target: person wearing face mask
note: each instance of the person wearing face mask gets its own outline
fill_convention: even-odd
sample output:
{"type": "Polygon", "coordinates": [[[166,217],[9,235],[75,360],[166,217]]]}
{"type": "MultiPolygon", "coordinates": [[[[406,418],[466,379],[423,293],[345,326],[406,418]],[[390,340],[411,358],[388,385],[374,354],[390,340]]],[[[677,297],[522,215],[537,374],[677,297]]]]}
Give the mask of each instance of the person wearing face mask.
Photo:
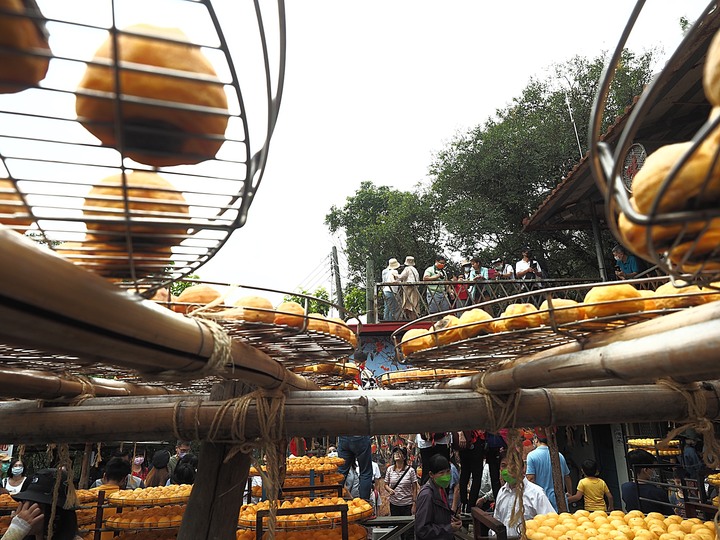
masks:
{"type": "Polygon", "coordinates": [[[639,267],[638,262],[635,256],[627,253],[623,247],[619,245],[615,245],[612,250],[615,263],[615,275],[620,280],[633,279],[639,272],[639,267]]]}
{"type": "MultiPolygon", "coordinates": [[[[496,503],[493,516],[505,525],[509,537],[514,536],[521,536],[520,528],[522,521],[517,519],[515,523],[511,523],[514,508],[517,512],[519,496],[518,479],[513,476],[508,468],[508,460],[506,454],[502,451],[500,459],[500,477],[501,487],[496,498],[496,503]]],[[[555,513],[555,510],[543,489],[531,482],[523,476],[522,480],[523,484],[522,500],[524,509],[524,517],[527,521],[539,514],[555,513]]],[[[524,471],[520,471],[521,476],[524,471]]]]}
{"type": "MultiPolygon", "coordinates": [[[[428,284],[426,288],[426,294],[428,305],[428,312],[429,314],[447,311],[450,309],[449,301],[447,295],[447,285],[443,284],[428,284]]],[[[423,274],[423,281],[434,283],[437,282],[447,281],[448,277],[444,269],[446,265],[446,259],[443,255],[438,255],[433,266],[428,267],[423,274]]]]}
{"type": "Polygon", "coordinates": [[[24,474],[24,463],[20,460],[16,460],[12,465],[8,476],[2,480],[2,487],[7,490],[8,494],[13,495],[20,491],[26,478],[24,474]]]}
{"type": "Polygon", "coordinates": [[[191,443],[188,441],[177,441],[176,448],[176,454],[171,457],[167,465],[167,467],[170,477],[172,477],[173,472],[179,461],[189,453],[191,449],[191,443]]]}
{"type": "Polygon", "coordinates": [[[628,451],[626,460],[635,479],[621,485],[621,493],[625,506],[626,512],[633,510],[639,510],[645,513],[656,512],[667,515],[671,514],[673,510],[669,502],[668,495],[664,488],[650,482],[658,482],[657,468],[653,467],[657,460],[651,453],[641,449],[628,451]]]}
{"type": "Polygon", "coordinates": [[[419,491],[416,501],[415,526],[415,536],[417,540],[452,540],[456,531],[460,530],[462,523],[460,519],[453,514],[448,503],[447,489],[451,481],[450,463],[446,457],[435,453],[423,467],[429,470],[429,479],[419,491]]]}
{"type": "Polygon", "coordinates": [[[145,457],[142,453],[134,456],[132,464],[132,469],[131,474],[136,477],[144,481],[146,479],[148,472],[148,468],[145,462],[145,457]]]}
{"type": "Polygon", "coordinates": [[[514,279],[514,271],[512,265],[505,263],[503,258],[499,257],[490,262],[494,271],[494,279],[514,279]]]}
{"type": "Polygon", "coordinates": [[[10,455],[6,454],[0,454],[0,469],[2,477],[6,477],[10,469],[12,459],[10,455]]]}

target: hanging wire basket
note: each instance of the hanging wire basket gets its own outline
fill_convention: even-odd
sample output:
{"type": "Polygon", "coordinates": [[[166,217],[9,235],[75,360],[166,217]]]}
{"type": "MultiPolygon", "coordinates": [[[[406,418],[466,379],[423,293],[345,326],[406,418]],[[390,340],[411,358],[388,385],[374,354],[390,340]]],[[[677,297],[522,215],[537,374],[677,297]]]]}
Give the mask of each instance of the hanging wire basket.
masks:
{"type": "Polygon", "coordinates": [[[151,5],[135,0],[84,3],[39,1],[39,9],[32,0],[19,10],[0,2],[0,80],[0,223],[28,236],[79,265],[128,287],[154,289],[191,273],[217,253],[232,232],[243,225],[262,178],[280,106],[285,72],[285,25],[283,0],[269,8],[256,3],[232,8],[254,12],[243,20],[255,21],[241,29],[235,18],[217,12],[211,0],[162,0],[151,5]],[[254,67],[247,58],[259,50],[254,67]],[[266,26],[267,11],[277,22],[266,26]],[[220,19],[234,24],[223,29],[220,19]]]}
{"type": "MultiPolygon", "coordinates": [[[[608,225],[616,238],[637,255],[653,263],[677,280],[708,285],[720,279],[720,153],[720,105],[718,81],[708,76],[708,70],[720,69],[719,49],[711,47],[706,56],[705,49],[720,26],[720,13],[714,1],[709,4],[689,31],[667,64],[678,69],[665,68],[646,88],[633,107],[615,148],[601,140],[601,127],[612,82],[626,42],[641,12],[644,2],[640,0],[636,4],[612,57],[605,69],[593,106],[589,133],[591,165],[597,184],[605,199],[608,225]],[[673,108],[708,107],[701,96],[699,104],[693,101],[694,96],[673,94],[680,70],[689,70],[697,76],[693,89],[704,83],[705,93],[714,108],[708,119],[690,140],[683,140],[654,149],[646,159],[635,138],[660,97],[672,94],[673,108]],[[704,81],[701,69],[697,68],[697,56],[688,52],[698,48],[705,65],[704,81]]],[[[688,118],[680,118],[675,127],[681,133],[688,118]]]]}

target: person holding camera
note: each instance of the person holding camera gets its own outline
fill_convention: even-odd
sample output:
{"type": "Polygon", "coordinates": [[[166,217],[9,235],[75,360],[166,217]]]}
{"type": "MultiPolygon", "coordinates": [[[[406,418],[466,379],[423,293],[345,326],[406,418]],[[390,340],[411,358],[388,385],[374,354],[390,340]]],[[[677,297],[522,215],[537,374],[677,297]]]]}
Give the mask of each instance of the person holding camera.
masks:
{"type": "Polygon", "coordinates": [[[522,258],[515,264],[515,274],[517,279],[539,279],[543,277],[542,269],[537,261],[532,257],[532,253],[529,247],[524,247],[522,251],[522,258]]]}
{"type": "Polygon", "coordinates": [[[618,280],[633,279],[640,271],[638,262],[634,255],[627,253],[623,247],[618,244],[613,247],[612,252],[615,262],[615,274],[618,280]]]}

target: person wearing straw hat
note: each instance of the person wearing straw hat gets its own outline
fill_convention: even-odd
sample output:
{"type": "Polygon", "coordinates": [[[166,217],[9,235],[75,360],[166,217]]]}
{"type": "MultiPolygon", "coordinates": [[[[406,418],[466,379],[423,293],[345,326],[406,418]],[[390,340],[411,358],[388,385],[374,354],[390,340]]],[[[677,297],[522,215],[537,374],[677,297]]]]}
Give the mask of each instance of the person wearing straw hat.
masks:
{"type": "Polygon", "coordinates": [[[417,284],[420,280],[419,273],[415,266],[415,258],[412,256],[406,256],[404,264],[406,266],[400,274],[399,279],[404,285],[402,287],[402,292],[401,309],[403,317],[408,320],[414,320],[420,316],[420,295],[417,284]]]}
{"type": "Polygon", "coordinates": [[[23,485],[23,489],[12,497],[20,503],[8,529],[1,540],[20,540],[29,536],[36,539],[42,539],[49,538],[50,531],[54,540],[74,540],[78,538],[77,531],[77,519],[75,511],[64,509],[67,499],[67,494],[69,485],[66,472],[60,471],[61,475],[56,497],[54,497],[57,469],[40,469],[23,485]],[[50,518],[53,514],[54,505],[54,518],[50,518]],[[51,528],[50,519],[53,519],[51,528]]]}
{"type": "Polygon", "coordinates": [[[399,275],[397,271],[400,265],[396,258],[389,258],[388,265],[382,272],[384,306],[383,319],[386,321],[397,320],[400,318],[399,313],[399,303],[398,301],[399,287],[388,284],[395,283],[399,281],[399,275]]]}

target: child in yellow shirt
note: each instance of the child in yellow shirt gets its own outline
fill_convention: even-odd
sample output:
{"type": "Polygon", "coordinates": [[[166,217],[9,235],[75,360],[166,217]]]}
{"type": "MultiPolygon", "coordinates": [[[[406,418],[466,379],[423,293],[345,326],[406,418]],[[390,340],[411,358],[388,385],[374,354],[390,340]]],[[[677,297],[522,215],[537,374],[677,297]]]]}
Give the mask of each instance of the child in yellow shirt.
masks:
{"type": "Polygon", "coordinates": [[[601,478],[597,477],[597,465],[595,460],[589,459],[583,462],[582,469],[584,476],[579,482],[577,487],[577,491],[575,495],[568,497],[569,502],[576,502],[583,498],[585,510],[592,511],[600,510],[605,511],[613,511],[613,498],[606,483],[601,478]],[[607,498],[607,507],[604,499],[607,498]]]}

